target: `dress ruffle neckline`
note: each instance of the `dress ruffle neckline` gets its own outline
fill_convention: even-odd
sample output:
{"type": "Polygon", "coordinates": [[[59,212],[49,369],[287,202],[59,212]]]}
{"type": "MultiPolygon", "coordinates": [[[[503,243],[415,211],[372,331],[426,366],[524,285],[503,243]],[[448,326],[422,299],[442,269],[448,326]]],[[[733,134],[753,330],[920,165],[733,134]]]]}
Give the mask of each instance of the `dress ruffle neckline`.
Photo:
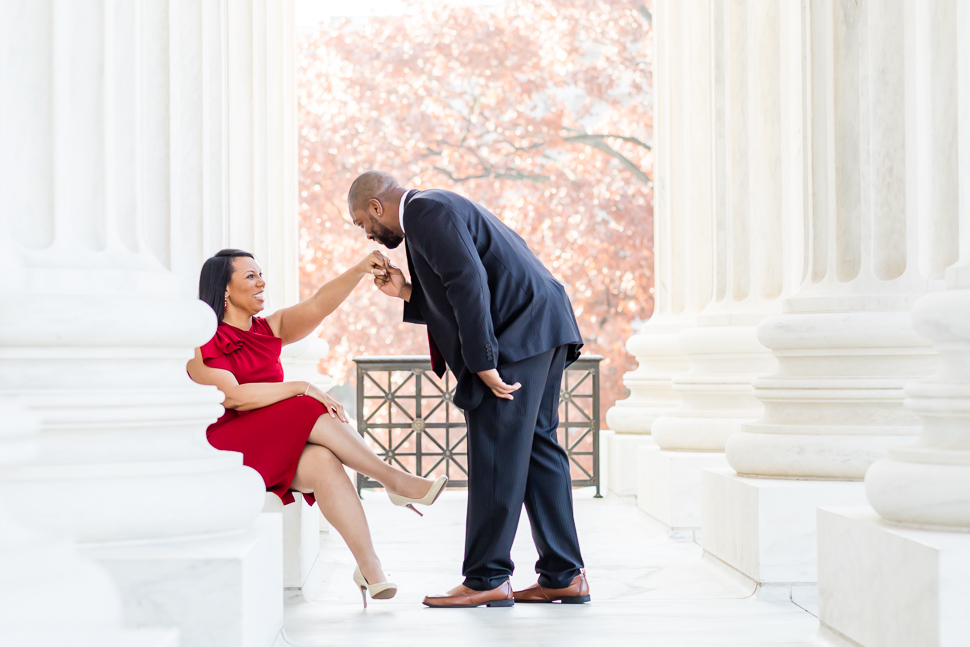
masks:
{"type": "Polygon", "coordinates": [[[213,340],[218,350],[227,355],[243,348],[247,339],[273,343],[277,338],[261,330],[268,327],[263,320],[254,317],[251,329],[247,331],[223,322],[219,323],[213,340]]]}
{"type": "Polygon", "coordinates": [[[229,354],[238,350],[242,349],[244,345],[241,339],[235,336],[226,329],[233,328],[232,326],[220,324],[215,336],[215,343],[217,348],[224,354],[229,354]]]}

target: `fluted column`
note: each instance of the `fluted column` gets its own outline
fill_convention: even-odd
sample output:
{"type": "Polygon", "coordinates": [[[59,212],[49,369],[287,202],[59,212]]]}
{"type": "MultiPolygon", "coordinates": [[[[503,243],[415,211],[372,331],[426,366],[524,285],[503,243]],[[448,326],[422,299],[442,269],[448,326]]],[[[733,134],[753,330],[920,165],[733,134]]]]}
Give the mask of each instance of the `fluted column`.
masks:
{"type": "Polygon", "coordinates": [[[905,387],[907,413],[917,416],[923,430],[915,443],[888,447],[888,456],[875,461],[865,474],[865,490],[870,506],[818,510],[820,636],[841,643],[846,638],[863,647],[905,647],[919,644],[954,647],[967,643],[970,627],[965,601],[970,597],[970,448],[970,6],[958,0],[929,0],[914,4],[907,18],[907,54],[912,56],[914,92],[910,99],[918,149],[906,174],[914,183],[921,224],[918,240],[922,270],[935,280],[945,273],[945,290],[933,291],[916,301],[911,318],[918,333],[934,343],[941,360],[933,376],[911,382],[905,387]]]}
{"type": "Polygon", "coordinates": [[[781,303],[782,312],[765,318],[757,327],[757,339],[774,354],[778,366],[773,373],[753,379],[754,395],[765,407],[760,419],[744,423],[724,444],[729,469],[708,470],[702,477],[702,542],[705,549],[759,583],[815,582],[818,577],[817,512],[819,507],[860,505],[866,501],[861,481],[868,467],[893,447],[912,442],[919,430],[917,417],[903,405],[905,384],[932,373],[938,358],[930,343],[913,328],[909,311],[919,297],[939,285],[943,269],[955,259],[955,219],[937,208],[925,189],[940,179],[917,168],[926,160],[926,123],[915,108],[927,91],[927,77],[913,51],[912,24],[921,11],[906,0],[816,0],[810,3],[784,3],[785,23],[792,28],[787,51],[802,60],[802,75],[783,75],[792,87],[802,87],[801,107],[806,133],[804,151],[789,145],[784,148],[787,160],[804,154],[801,194],[804,207],[803,263],[792,263],[791,275],[801,281],[781,303]]]}
{"type": "MultiPolygon", "coordinates": [[[[694,164],[700,166],[692,193],[714,225],[713,297],[697,318],[697,326],[679,333],[679,347],[690,356],[691,369],[673,379],[674,390],[682,396],[680,406],[655,422],[653,434],[657,444],[664,450],[699,451],[723,451],[726,439],[745,422],[758,418],[763,407],[752,395],[751,379],[774,369],[775,359],[756,337],[756,325],[767,315],[781,310],[778,299],[787,291],[786,258],[789,254],[791,231],[785,220],[801,217],[801,211],[791,213],[781,199],[786,179],[781,166],[782,139],[780,30],[781,5],[763,0],[720,0],[713,3],[707,85],[714,88],[707,146],[693,151],[694,164]],[[699,179],[713,177],[713,186],[699,179]],[[708,159],[713,169],[701,162],[708,159]]],[[[694,28],[701,31],[705,22],[697,20],[694,28]]]]}
{"type": "Polygon", "coordinates": [[[203,261],[220,249],[233,246],[254,253],[263,266],[270,311],[299,301],[298,183],[294,0],[255,0],[235,3],[227,0],[182,0],[174,14],[172,65],[177,73],[173,78],[173,144],[179,164],[173,164],[172,174],[184,179],[173,199],[174,210],[159,227],[167,238],[179,242],[162,255],[179,280],[183,297],[197,296],[198,274],[203,261]]]}
{"type": "Polygon", "coordinates": [[[204,428],[222,413],[219,390],[192,383],[184,368],[194,349],[212,337],[216,319],[202,302],[179,297],[179,282],[169,268],[181,241],[172,239],[173,211],[180,210],[202,180],[181,167],[182,155],[199,150],[199,107],[185,98],[205,84],[186,73],[185,57],[191,34],[183,29],[193,12],[200,21],[213,8],[206,2],[152,0],[142,3],[102,0],[61,3],[41,0],[21,3],[3,22],[5,48],[0,113],[0,205],[0,237],[9,239],[10,255],[19,266],[0,309],[0,397],[18,397],[39,420],[39,453],[14,475],[12,512],[42,528],[76,537],[86,552],[107,567],[122,589],[127,625],[177,625],[187,645],[214,631],[226,631],[226,645],[239,643],[244,631],[270,642],[278,629],[281,607],[253,590],[274,587],[281,570],[272,557],[278,546],[278,531],[259,518],[265,488],[258,474],[242,465],[239,454],[217,451],[206,443],[204,428]],[[186,568],[158,583],[159,565],[171,562],[171,542],[181,545],[186,568]],[[247,571],[231,584],[214,585],[212,564],[247,571]],[[191,568],[194,559],[209,568],[191,568]]]}
{"type": "Polygon", "coordinates": [[[636,488],[635,447],[652,443],[650,435],[654,421],[666,411],[676,407],[679,398],[672,388],[671,377],[689,368],[688,358],[677,346],[677,333],[693,324],[693,318],[700,309],[695,298],[685,300],[684,296],[695,294],[690,286],[702,277],[704,264],[709,263],[709,250],[705,248],[705,239],[691,239],[682,216],[673,217],[674,211],[685,212],[689,185],[677,177],[688,169],[685,164],[687,156],[681,145],[685,132],[687,98],[681,80],[687,46],[683,39],[685,16],[681,3],[660,0],[653,6],[654,45],[654,309],[650,318],[640,331],[627,341],[627,351],[637,358],[638,367],[624,376],[623,383],[631,392],[628,398],[618,401],[607,412],[607,424],[615,433],[610,445],[610,490],[620,494],[632,494],[636,488]],[[696,262],[699,272],[690,273],[696,262]]]}
{"type": "Polygon", "coordinates": [[[912,327],[908,310],[955,255],[947,217],[920,200],[917,209],[909,164],[923,152],[914,150],[922,139],[909,129],[914,88],[907,95],[903,0],[856,2],[833,0],[812,3],[805,17],[809,24],[811,136],[811,203],[808,226],[808,265],[806,278],[791,298],[784,300],[784,314],[766,319],[757,330],[760,341],[774,352],[779,368],[773,375],[755,380],[755,394],[765,407],[764,416],[727,440],[726,453],[729,463],[738,473],[765,476],[860,480],[871,463],[885,455],[888,448],[911,441],[919,430],[915,416],[903,407],[903,386],[912,378],[927,375],[934,367],[937,354],[912,327]]]}
{"type": "Polygon", "coordinates": [[[946,290],[923,296],[913,308],[913,320],[918,332],[934,343],[941,357],[940,367],[932,377],[908,384],[906,406],[922,420],[922,433],[914,444],[890,448],[888,457],[875,462],[866,474],[866,491],[871,505],[886,519],[906,524],[970,530],[970,9],[960,2],[932,1],[917,13],[916,30],[917,53],[921,87],[916,100],[921,144],[919,162],[920,204],[943,225],[928,235],[947,236],[953,233],[952,223],[958,223],[960,245],[959,261],[946,270],[946,290]]]}
{"type": "Polygon", "coordinates": [[[262,265],[267,283],[268,307],[277,308],[295,303],[299,298],[298,245],[298,187],[295,64],[294,0],[244,0],[227,4],[227,114],[228,182],[226,245],[253,252],[262,265]]]}
{"type": "Polygon", "coordinates": [[[173,176],[172,211],[163,215],[169,221],[165,227],[175,244],[171,245],[169,256],[163,259],[179,280],[181,295],[185,298],[198,298],[199,269],[205,259],[228,244],[228,165],[226,68],[227,64],[226,28],[227,16],[227,0],[182,0],[172,14],[172,122],[173,176]]]}
{"type": "Polygon", "coordinates": [[[682,188],[674,195],[672,183],[672,165],[675,161],[681,165],[683,153],[672,146],[672,138],[682,132],[684,97],[679,82],[672,85],[671,76],[681,77],[683,44],[676,38],[671,39],[672,19],[682,29],[682,9],[675,4],[660,0],[653,9],[655,44],[654,71],[654,311],[640,333],[631,336],[626,349],[639,360],[637,369],[625,375],[622,381],[631,391],[629,398],[617,402],[607,413],[607,421],[611,429],[620,434],[649,434],[654,420],[666,410],[675,406],[678,398],[671,388],[671,375],[687,369],[686,358],[676,345],[676,335],[686,325],[690,325],[693,313],[681,300],[674,304],[674,298],[685,290],[686,268],[696,256],[681,226],[674,227],[671,211],[685,199],[682,188]]]}
{"type": "MultiPolygon", "coordinates": [[[[786,96],[782,68],[788,61],[782,54],[783,16],[791,12],[787,5],[759,0],[721,0],[685,4],[684,15],[689,36],[677,39],[688,46],[682,53],[687,66],[678,81],[689,89],[689,127],[672,147],[688,153],[691,165],[673,172],[673,180],[686,179],[686,207],[673,216],[696,228],[707,227],[702,238],[708,261],[695,269],[703,273],[704,297],[696,299],[698,309],[693,325],[678,332],[678,347],[689,357],[690,369],[671,378],[680,403],[653,422],[653,435],[658,449],[640,451],[638,506],[671,528],[697,528],[701,522],[701,470],[727,466],[723,451],[727,437],[760,415],[763,405],[753,396],[752,379],[774,369],[776,360],[757,338],[756,325],[769,314],[780,311],[779,299],[789,293],[794,273],[788,265],[800,259],[802,205],[792,197],[799,194],[801,158],[783,162],[783,151],[802,134],[801,120],[786,113],[801,110],[786,96]]],[[[802,68],[791,64],[796,79],[802,68]]]]}

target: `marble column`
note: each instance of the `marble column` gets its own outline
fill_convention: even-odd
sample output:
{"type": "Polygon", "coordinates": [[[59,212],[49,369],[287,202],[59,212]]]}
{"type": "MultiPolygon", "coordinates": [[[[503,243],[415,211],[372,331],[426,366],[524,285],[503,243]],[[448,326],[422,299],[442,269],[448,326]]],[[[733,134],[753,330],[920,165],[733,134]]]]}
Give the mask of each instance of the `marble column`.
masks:
{"type": "Polygon", "coordinates": [[[136,646],[175,647],[179,644],[177,629],[122,629],[122,601],[112,579],[101,567],[77,554],[72,540],[62,535],[46,534],[22,523],[9,509],[8,497],[22,496],[21,492],[8,492],[3,481],[23,463],[31,459],[38,450],[35,435],[36,423],[21,407],[0,403],[0,574],[0,643],[7,645],[29,645],[33,647],[60,647],[67,645],[82,647],[136,646]]]}
{"type": "Polygon", "coordinates": [[[692,44],[692,52],[706,67],[701,89],[713,88],[713,95],[693,100],[700,111],[706,103],[709,121],[702,145],[690,151],[698,176],[692,182],[693,203],[713,225],[713,296],[696,319],[697,325],[679,333],[679,347],[690,357],[690,370],[673,378],[673,390],[681,396],[680,407],[668,411],[653,424],[653,436],[659,449],[643,452],[639,506],[671,528],[699,528],[701,468],[727,467],[723,452],[726,439],[744,424],[760,417],[763,407],[753,394],[752,380],[775,369],[776,360],[758,340],[755,326],[769,314],[780,312],[780,298],[790,291],[791,279],[786,269],[801,230],[789,225],[802,217],[801,204],[785,199],[792,191],[792,180],[781,163],[784,140],[801,135],[800,121],[783,120],[781,72],[781,4],[762,0],[719,0],[710,4],[709,24],[692,19],[698,42],[707,37],[709,49],[692,44]]]}
{"type": "Polygon", "coordinates": [[[0,238],[7,238],[10,257],[19,268],[0,309],[0,397],[19,399],[39,421],[39,452],[11,477],[10,512],[42,530],[78,539],[81,551],[108,570],[120,591],[125,626],[176,626],[185,645],[246,645],[271,645],[282,623],[279,521],[260,516],[265,488],[258,474],[242,465],[239,454],[216,451],[206,442],[204,428],[221,414],[221,393],[189,381],[184,365],[195,348],[212,336],[216,319],[201,301],[180,297],[179,279],[172,273],[173,219],[202,180],[181,166],[182,158],[205,148],[198,140],[199,106],[187,100],[206,85],[187,71],[186,50],[192,43],[191,24],[202,43],[212,42],[211,3],[204,0],[130,2],[98,0],[63,3],[44,0],[18,3],[4,24],[4,89],[0,103],[3,143],[0,147],[0,238]]]}
{"type": "MultiPolygon", "coordinates": [[[[180,93],[185,136],[179,171],[191,184],[180,196],[180,209],[172,213],[172,239],[180,243],[171,249],[172,269],[180,279],[183,297],[196,297],[199,271],[204,260],[222,248],[233,247],[253,252],[263,266],[268,306],[263,316],[299,301],[297,137],[294,0],[239,2],[203,2],[199,11],[187,12],[177,35],[181,48],[173,58],[188,78],[180,93]]],[[[316,506],[310,509],[300,497],[285,509],[276,495],[266,494],[264,510],[282,520],[284,586],[301,587],[319,552],[318,530],[330,528],[316,506]]],[[[318,369],[330,346],[315,334],[283,348],[281,359],[287,381],[307,380],[327,391],[334,381],[318,369]]]]}
{"type": "Polygon", "coordinates": [[[917,332],[934,343],[941,360],[938,370],[931,376],[906,385],[906,407],[920,418],[922,430],[917,442],[889,448],[887,457],[875,461],[865,475],[865,489],[871,507],[825,510],[819,512],[819,588],[822,635],[846,636],[864,647],[915,645],[962,646],[970,637],[970,624],[965,603],[970,597],[970,335],[970,6],[955,0],[933,0],[921,5],[914,18],[917,78],[917,123],[920,145],[916,173],[920,208],[935,220],[933,229],[924,233],[947,244],[943,261],[930,267],[935,279],[954,251],[952,243],[959,239],[959,261],[945,269],[946,289],[926,295],[915,304],[912,315],[917,332]],[[860,596],[867,596],[872,603],[859,607],[860,596]]]}
{"type": "Polygon", "coordinates": [[[263,266],[268,285],[268,306],[275,308],[291,305],[299,300],[298,237],[297,116],[296,112],[294,0],[246,0],[227,4],[227,146],[229,150],[226,245],[253,252],[263,266]]]}
{"type": "Polygon", "coordinates": [[[672,387],[672,377],[688,369],[690,362],[677,343],[680,332],[694,325],[696,316],[711,298],[711,259],[710,180],[695,159],[710,144],[710,72],[706,64],[706,38],[704,25],[709,25],[710,16],[706,0],[686,2],[659,1],[654,9],[655,33],[655,56],[654,283],[654,313],[640,332],[628,341],[628,350],[638,358],[638,368],[623,378],[632,396],[618,403],[607,413],[607,422],[615,434],[610,440],[610,490],[625,495],[639,491],[642,474],[639,464],[643,450],[655,445],[649,436],[655,421],[667,411],[676,407],[680,398],[672,387]],[[696,194],[697,186],[708,187],[702,196],[696,194]]]}
{"type": "Polygon", "coordinates": [[[623,383],[630,391],[630,397],[616,402],[607,412],[606,423],[615,434],[608,437],[609,489],[613,494],[630,495],[637,493],[637,448],[653,446],[651,432],[654,421],[666,411],[677,406],[678,397],[672,388],[671,377],[688,369],[689,361],[677,344],[677,334],[692,324],[698,305],[683,301],[682,295],[689,290],[685,270],[695,262],[706,262],[707,250],[698,248],[687,235],[681,221],[672,219],[672,208],[682,209],[684,184],[678,184],[676,196],[672,184],[672,162],[683,166],[683,153],[671,144],[683,133],[682,119],[685,99],[679,84],[671,81],[681,76],[684,45],[679,41],[680,31],[673,40],[670,33],[672,17],[679,31],[683,29],[682,7],[667,0],[658,0],[653,7],[654,35],[654,257],[654,311],[642,329],[627,341],[627,351],[637,359],[638,367],[624,376],[623,383]]]}
{"type": "MultiPolygon", "coordinates": [[[[177,242],[162,249],[161,256],[178,278],[184,298],[197,297],[199,272],[204,260],[222,248],[235,247],[254,253],[263,266],[268,298],[266,314],[299,301],[298,191],[294,0],[270,2],[183,1],[174,35],[172,65],[178,72],[172,81],[176,89],[172,104],[172,146],[179,163],[173,166],[173,208],[158,226],[161,237],[177,242]]],[[[313,336],[284,348],[282,361],[288,380],[309,380],[326,390],[333,384],[330,377],[318,372],[317,366],[330,350],[326,342],[313,336]]]]}
{"type": "Polygon", "coordinates": [[[775,354],[779,366],[773,374],[754,380],[755,395],[765,407],[762,417],[728,439],[725,450],[730,469],[710,470],[703,476],[702,529],[704,548],[760,583],[816,582],[816,508],[821,505],[857,505],[865,501],[861,481],[868,467],[891,448],[913,441],[919,429],[916,416],[903,406],[903,387],[914,378],[930,374],[938,361],[936,351],[913,327],[909,310],[918,298],[935,285],[956,253],[950,218],[925,204],[914,163],[923,159],[922,136],[915,123],[914,104],[918,95],[910,49],[905,47],[908,3],[904,0],[820,0],[805,6],[799,15],[807,73],[805,103],[810,133],[806,191],[811,197],[808,210],[804,281],[783,304],[783,313],[764,320],[758,327],[758,339],[775,354]]]}
{"type": "Polygon", "coordinates": [[[220,249],[233,246],[254,253],[264,268],[268,310],[292,305],[299,300],[298,180],[294,0],[253,0],[239,3],[225,0],[182,0],[175,32],[172,65],[180,71],[173,107],[173,139],[179,162],[172,171],[185,180],[173,200],[178,208],[172,210],[171,221],[159,227],[165,237],[179,242],[162,252],[180,281],[183,297],[197,296],[198,272],[204,260],[220,249]]]}

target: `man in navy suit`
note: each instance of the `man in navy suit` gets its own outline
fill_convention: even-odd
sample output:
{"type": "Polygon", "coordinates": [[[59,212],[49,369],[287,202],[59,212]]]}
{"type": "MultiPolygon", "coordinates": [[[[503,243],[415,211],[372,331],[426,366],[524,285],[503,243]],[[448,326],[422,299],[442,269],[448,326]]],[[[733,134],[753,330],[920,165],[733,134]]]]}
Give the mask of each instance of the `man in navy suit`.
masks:
{"type": "Polygon", "coordinates": [[[573,514],[571,484],[568,456],[557,440],[560,385],[565,366],[578,358],[582,340],[569,300],[564,289],[529,249],[523,239],[482,206],[445,190],[405,190],[391,175],[371,170],[354,180],[347,199],[354,222],[369,238],[393,250],[405,240],[410,283],[399,269],[387,262],[374,281],[385,294],[404,299],[404,321],[427,325],[433,368],[440,378],[448,366],[457,378],[454,403],[464,410],[467,426],[469,484],[463,584],[443,595],[426,597],[423,604],[433,607],[511,606],[515,602],[549,602],[580,603],[590,600],[573,514]],[[524,503],[538,552],[538,584],[513,594],[509,580],[514,566],[509,554],[524,503]]]}

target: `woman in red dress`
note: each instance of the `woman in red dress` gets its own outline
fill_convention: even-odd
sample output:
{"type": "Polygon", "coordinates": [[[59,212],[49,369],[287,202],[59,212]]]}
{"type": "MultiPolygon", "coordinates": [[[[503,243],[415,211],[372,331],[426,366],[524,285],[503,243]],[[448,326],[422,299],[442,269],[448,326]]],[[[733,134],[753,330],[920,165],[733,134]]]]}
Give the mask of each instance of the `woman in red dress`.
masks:
{"type": "Polygon", "coordinates": [[[349,423],[343,406],[309,382],[285,382],[280,359],[281,347],[306,337],[345,300],[365,275],[384,272],[384,257],[376,250],[348,271],[322,286],[311,298],[264,318],[256,316],[264,307],[264,282],[259,265],[250,253],[227,248],[205,262],[200,279],[200,298],[211,306],[220,322],[214,337],[195,352],[187,367],[193,381],[218,387],[225,395],[225,414],[207,429],[208,442],[218,449],[241,452],[245,464],[259,471],[268,489],[287,503],[293,501],[292,491],[303,493],[311,505],[315,499],[327,520],[341,534],[358,562],[355,583],[377,600],[393,597],[397,587],[387,582],[372,542],[367,521],[355,488],[344,470],[345,465],[383,484],[395,505],[432,504],[448,480],[444,476],[433,482],[392,467],[375,455],[349,423]]]}

